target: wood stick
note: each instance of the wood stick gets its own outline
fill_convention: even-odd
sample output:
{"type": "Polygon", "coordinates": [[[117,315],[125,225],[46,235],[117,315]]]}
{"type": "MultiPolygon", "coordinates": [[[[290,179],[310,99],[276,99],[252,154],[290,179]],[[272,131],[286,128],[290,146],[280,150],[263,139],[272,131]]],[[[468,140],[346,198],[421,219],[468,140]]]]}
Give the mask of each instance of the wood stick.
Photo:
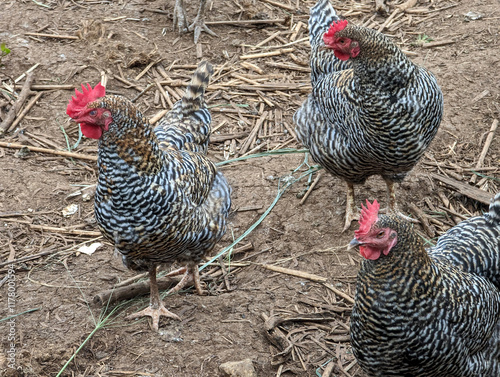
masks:
{"type": "Polygon", "coordinates": [[[315,179],[312,183],[311,185],[300,202],[300,203],[298,204],[303,205],[310,194],[319,181],[321,177],[323,172],[321,171],[320,171],[315,179]]]}
{"type": "Polygon", "coordinates": [[[487,89],[483,91],[471,100],[471,104],[473,104],[480,100],[486,96],[491,92],[487,89]]]}
{"type": "Polygon", "coordinates": [[[254,47],[260,47],[277,37],[281,32],[282,31],[278,31],[274,33],[267,38],[255,45],[254,47]]]}
{"type": "Polygon", "coordinates": [[[306,279],[317,282],[324,283],[327,281],[327,278],[318,275],[312,274],[302,271],[294,270],[277,266],[273,265],[263,264],[261,264],[261,266],[269,270],[289,275],[297,277],[306,279]]]}
{"type": "MultiPolygon", "coordinates": [[[[98,305],[109,305],[119,301],[139,297],[148,294],[150,291],[150,284],[149,279],[144,281],[136,283],[123,287],[106,290],[93,297],[93,302],[98,305]]],[[[173,278],[163,277],[157,280],[159,290],[166,290],[181,280],[177,277],[173,278]]]]}
{"type": "Polygon", "coordinates": [[[276,1],[270,0],[260,0],[262,1],[269,4],[285,9],[293,12],[297,10],[294,6],[287,5],[276,1]]]}
{"type": "Polygon", "coordinates": [[[25,145],[15,143],[5,142],[0,141],[0,147],[3,147],[17,149],[28,148],[30,151],[51,154],[65,157],[69,157],[94,161],[98,161],[96,156],[87,155],[79,153],[75,153],[66,151],[60,151],[49,149],[36,147],[25,145]]]}
{"type": "Polygon", "coordinates": [[[37,259],[50,254],[54,253],[54,248],[50,248],[45,250],[41,252],[36,254],[23,257],[9,261],[2,262],[0,263],[0,267],[3,267],[10,264],[15,264],[32,260],[37,259]]]}
{"type": "Polygon", "coordinates": [[[161,85],[159,80],[155,80],[156,85],[159,90],[161,94],[168,104],[170,108],[171,109],[172,109],[174,105],[170,98],[170,97],[166,92],[162,85],[161,85]]]}
{"type": "Polygon", "coordinates": [[[31,86],[34,79],[34,75],[33,72],[29,72],[23,86],[20,94],[13,106],[10,109],[5,119],[0,125],[0,135],[8,131],[11,127],[17,114],[23,105],[29,95],[31,91],[31,86]]]}
{"type": "Polygon", "coordinates": [[[284,49],[280,49],[273,51],[266,52],[264,53],[260,53],[245,55],[240,56],[240,60],[251,59],[260,58],[264,57],[275,56],[284,54],[289,53],[294,51],[294,48],[282,48],[284,49]]]}
{"type": "MultiPolygon", "coordinates": [[[[260,90],[261,91],[286,91],[290,90],[294,91],[305,92],[306,93],[311,91],[311,84],[302,83],[304,84],[298,83],[277,83],[275,84],[264,84],[249,86],[251,85],[238,85],[238,89],[250,91],[260,90]]],[[[227,87],[222,87],[221,85],[221,89],[227,90],[227,87]]]]}
{"type": "Polygon", "coordinates": [[[450,44],[456,43],[455,41],[451,40],[445,40],[441,41],[437,41],[426,43],[425,43],[420,47],[426,48],[430,48],[442,46],[450,44]]]}
{"type": "Polygon", "coordinates": [[[400,10],[405,11],[409,9],[414,7],[417,4],[418,0],[408,0],[402,4],[397,6],[400,10]]]}
{"type": "Polygon", "coordinates": [[[152,117],[149,121],[150,124],[154,124],[160,120],[165,115],[171,110],[168,109],[164,109],[152,117]]]}
{"type": "Polygon", "coordinates": [[[136,81],[137,81],[148,72],[150,68],[159,63],[164,59],[162,58],[159,59],[155,61],[150,62],[134,79],[136,81]]]}
{"type": "MultiPolygon", "coordinates": [[[[499,119],[494,119],[490,129],[484,145],[482,151],[478,160],[476,164],[476,169],[478,169],[482,167],[485,158],[490,146],[499,123],[499,119]]],[[[477,174],[473,174],[470,180],[471,183],[475,183],[477,178],[477,174]]]]}
{"type": "Polygon", "coordinates": [[[85,236],[98,237],[102,235],[101,232],[95,231],[89,231],[74,229],[60,228],[41,225],[31,224],[29,224],[30,228],[38,230],[46,231],[51,232],[68,234],[79,235],[85,236]]]}
{"type": "Polygon", "coordinates": [[[241,147],[239,152],[241,155],[245,154],[250,147],[253,143],[258,132],[263,122],[267,119],[268,113],[268,111],[264,111],[260,118],[257,121],[254,127],[250,133],[248,137],[241,147]]]}
{"type": "Polygon", "coordinates": [[[323,285],[327,288],[333,292],[337,295],[343,298],[347,301],[352,304],[355,302],[353,298],[344,292],[339,290],[330,284],[328,283],[324,283],[323,285]]]}
{"type": "Polygon", "coordinates": [[[399,8],[396,8],[392,13],[378,29],[379,32],[382,32],[397,15],[401,12],[399,8]]]}
{"type": "Polygon", "coordinates": [[[139,274],[132,277],[124,280],[114,285],[114,289],[122,287],[129,285],[135,281],[139,279],[146,278],[149,274],[148,272],[144,272],[144,273],[139,274]]]}
{"type": "MultiPolygon", "coordinates": [[[[43,85],[35,84],[31,86],[32,91],[49,90],[70,90],[75,89],[75,86],[66,84],[62,85],[43,85]]],[[[15,87],[17,90],[20,86],[21,85],[16,85],[15,87]]]]}
{"type": "Polygon", "coordinates": [[[80,38],[76,36],[66,35],[47,34],[43,33],[38,33],[26,32],[25,35],[31,36],[44,37],[53,38],[62,39],[79,40],[80,38]]]}
{"type": "Polygon", "coordinates": [[[241,62],[240,64],[241,66],[250,70],[252,70],[262,75],[264,72],[261,68],[256,65],[249,62],[241,62]]]}
{"type": "Polygon", "coordinates": [[[38,92],[32,100],[30,100],[30,101],[12,124],[11,128],[15,128],[24,118],[31,109],[41,97],[44,93],[45,92],[38,92]]]}
{"type": "Polygon", "coordinates": [[[286,18],[282,18],[282,19],[260,20],[238,20],[216,21],[208,21],[204,23],[208,26],[213,25],[225,25],[242,26],[262,24],[272,24],[276,23],[280,24],[284,24],[289,20],[286,18]]]}
{"type": "Polygon", "coordinates": [[[410,208],[415,215],[417,219],[419,219],[426,233],[430,238],[434,238],[435,236],[435,232],[434,230],[429,223],[429,218],[414,202],[410,203],[410,208]]]}
{"type": "MultiPolygon", "coordinates": [[[[14,80],[15,85],[16,84],[24,78],[29,73],[35,70],[40,64],[41,63],[36,63],[23,73],[14,80]]],[[[33,87],[32,88],[33,90],[33,87]]]]}
{"type": "Polygon", "coordinates": [[[218,135],[213,133],[210,137],[210,143],[218,143],[223,142],[227,140],[239,139],[245,137],[249,135],[249,131],[241,131],[243,132],[238,132],[230,134],[222,134],[218,135]]]}
{"type": "Polygon", "coordinates": [[[430,173],[430,177],[434,179],[438,180],[442,182],[456,190],[461,194],[470,198],[486,205],[489,205],[492,197],[492,194],[480,189],[470,185],[462,183],[451,178],[438,174],[434,173],[430,173]]]}

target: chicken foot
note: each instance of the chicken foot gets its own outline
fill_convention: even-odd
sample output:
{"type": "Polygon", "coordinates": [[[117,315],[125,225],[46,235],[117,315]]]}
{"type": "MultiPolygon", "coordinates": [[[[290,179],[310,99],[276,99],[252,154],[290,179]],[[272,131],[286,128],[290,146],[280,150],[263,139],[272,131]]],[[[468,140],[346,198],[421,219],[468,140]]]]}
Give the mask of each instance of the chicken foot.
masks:
{"type": "MultiPolygon", "coordinates": [[[[387,178],[383,178],[387,186],[388,206],[388,210],[385,211],[387,212],[391,212],[403,218],[403,219],[412,223],[419,223],[419,220],[409,217],[405,215],[401,212],[399,211],[396,199],[395,186],[394,182],[391,180],[387,178]]],[[[384,210],[379,211],[383,213],[384,210]]]]}
{"type": "Polygon", "coordinates": [[[156,276],[156,266],[149,269],[150,287],[150,302],[149,307],[136,313],[130,315],[126,317],[127,320],[138,318],[138,317],[149,316],[152,318],[152,326],[155,331],[159,331],[159,322],[160,316],[168,317],[176,320],[180,320],[180,317],[166,309],[160,299],[159,294],[158,286],[156,276]]]}
{"type": "Polygon", "coordinates": [[[197,264],[188,264],[188,265],[179,269],[172,271],[165,276],[170,277],[178,275],[185,273],[184,275],[177,285],[168,291],[168,293],[175,293],[179,291],[183,288],[191,284],[193,284],[196,290],[199,295],[203,295],[204,291],[201,286],[200,276],[197,264]]]}
{"type": "Polygon", "coordinates": [[[355,204],[354,185],[351,183],[347,182],[346,205],[345,225],[342,232],[344,232],[349,228],[351,224],[354,220],[358,221],[360,216],[359,211],[355,204]]]}
{"type": "Polygon", "coordinates": [[[203,31],[213,36],[217,36],[217,34],[207,27],[204,20],[205,16],[205,12],[206,0],[200,0],[200,4],[199,8],[198,13],[193,22],[188,28],[189,31],[194,31],[194,43],[197,44],[201,33],[203,31]]]}
{"type": "Polygon", "coordinates": [[[187,33],[188,31],[188,27],[186,14],[184,6],[184,1],[182,0],[176,0],[175,3],[173,15],[173,17],[174,31],[177,26],[177,28],[179,33],[187,33]]]}

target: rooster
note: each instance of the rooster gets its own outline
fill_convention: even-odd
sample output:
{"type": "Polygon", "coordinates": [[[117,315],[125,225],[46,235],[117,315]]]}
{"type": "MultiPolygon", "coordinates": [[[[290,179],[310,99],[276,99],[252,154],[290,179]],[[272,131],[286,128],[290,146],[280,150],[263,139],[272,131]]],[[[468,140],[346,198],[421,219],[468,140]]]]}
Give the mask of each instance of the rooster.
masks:
{"type": "Polygon", "coordinates": [[[224,176],[206,156],[210,132],[211,115],[206,107],[203,96],[213,70],[209,63],[202,62],[196,70],[183,98],[175,104],[172,110],[153,129],[146,118],[131,102],[121,96],[105,95],[105,88],[99,84],[94,88],[82,86],[82,92],[76,91],[67,108],[67,114],[80,124],[82,133],[87,137],[99,140],[98,153],[99,175],[95,198],[95,214],[98,225],[105,238],[114,244],[116,250],[122,257],[125,266],[134,271],[148,270],[150,279],[150,307],[128,317],[151,316],[153,329],[158,330],[160,316],[180,319],[177,315],[166,309],[160,300],[156,278],[156,268],[161,263],[185,262],[187,266],[168,275],[185,273],[184,278],[169,292],[177,292],[192,281],[198,293],[202,292],[197,264],[215,245],[225,232],[227,215],[230,209],[230,187],[224,176]]]}
{"type": "Polygon", "coordinates": [[[174,18],[173,16],[174,29],[177,28],[179,33],[194,32],[194,43],[197,44],[201,33],[203,31],[213,36],[217,36],[217,34],[207,27],[204,20],[205,9],[207,0],[200,0],[198,12],[192,24],[188,26],[184,2],[184,0],[176,0],[174,8],[174,18]]]}
{"type": "Polygon", "coordinates": [[[358,247],[364,259],[358,274],[355,301],[351,319],[351,341],[354,354],[363,370],[371,376],[380,377],[397,376],[440,377],[499,377],[500,370],[500,193],[490,203],[489,213],[463,221],[440,237],[435,247],[426,250],[421,239],[413,229],[413,225],[396,215],[378,216],[379,205],[376,201],[362,209],[359,227],[350,245],[358,247]]]}
{"type": "Polygon", "coordinates": [[[310,60],[312,92],[294,116],[297,138],[310,152],[313,159],[332,174],[343,179],[347,184],[347,199],[344,231],[348,229],[352,221],[360,217],[355,206],[354,184],[363,184],[371,175],[381,175],[387,185],[389,210],[397,212],[394,182],[401,182],[422,156],[436,134],[442,117],[443,107],[443,97],[435,78],[428,70],[413,63],[389,38],[374,30],[354,25],[346,20],[340,20],[328,0],[319,0],[311,10],[309,25],[311,52],[310,60]]]}

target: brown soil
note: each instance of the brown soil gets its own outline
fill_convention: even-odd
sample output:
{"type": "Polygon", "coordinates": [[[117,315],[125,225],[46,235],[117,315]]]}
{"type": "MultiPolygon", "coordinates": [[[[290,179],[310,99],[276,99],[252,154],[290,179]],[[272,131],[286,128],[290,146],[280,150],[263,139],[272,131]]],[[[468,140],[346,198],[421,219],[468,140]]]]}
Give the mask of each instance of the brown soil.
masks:
{"type": "MultiPolygon", "coordinates": [[[[225,280],[217,263],[203,271],[210,295],[197,296],[192,289],[163,299],[168,307],[183,318],[181,322],[161,319],[159,333],[151,331],[148,320],[128,321],[123,318],[148,304],[148,295],[104,309],[93,303],[93,296],[134,275],[124,267],[107,243],[90,256],[76,250],[95,237],[34,226],[98,232],[93,216],[93,201],[69,195],[96,182],[95,162],[68,158],[42,153],[22,153],[12,148],[0,148],[0,263],[49,251],[48,255],[15,264],[16,300],[11,312],[8,306],[7,266],[0,267],[0,319],[30,310],[14,320],[17,376],[55,376],[95,328],[95,320],[121,304],[108,323],[93,334],[61,374],[65,376],[219,376],[219,364],[251,358],[259,376],[315,376],[328,361],[335,364],[332,376],[364,376],[354,361],[348,341],[349,302],[321,283],[266,269],[262,263],[323,276],[329,285],[353,297],[360,255],[346,248],[356,224],[342,234],[345,194],[343,182],[325,173],[303,206],[299,198],[306,187],[306,178],[291,185],[261,224],[239,246],[251,242],[253,249],[233,256],[225,280]],[[296,318],[269,331],[264,317],[296,318]],[[79,205],[77,213],[64,218],[61,211],[70,204],[79,205]],[[327,318],[302,318],[307,313],[327,318]],[[280,339],[288,349],[278,347],[280,339]]],[[[13,51],[1,60],[0,81],[9,84],[37,62],[34,85],[97,83],[104,72],[108,77],[107,91],[133,98],[160,76],[153,68],[136,81],[137,74],[159,59],[171,79],[186,82],[198,60],[191,33],[179,36],[172,29],[173,0],[68,1],[42,0],[7,0],[0,9],[0,41],[13,51]],[[26,35],[34,32],[81,37],[75,40],[26,35]],[[118,80],[121,75],[134,86],[118,80]]],[[[410,213],[412,202],[442,223],[432,225],[439,235],[456,221],[438,195],[440,191],[449,199],[455,211],[467,217],[484,211],[486,207],[430,178],[431,171],[468,183],[493,120],[499,116],[499,30],[500,4],[496,1],[453,1],[420,0],[411,12],[394,21],[404,21],[384,31],[437,76],[445,97],[445,113],[441,128],[425,158],[400,187],[398,199],[403,212],[410,213]],[[452,44],[429,48],[414,45],[418,36],[424,34],[436,41],[453,40],[452,44]],[[471,11],[482,14],[482,19],[467,21],[464,15],[471,11]]],[[[292,12],[263,1],[213,1],[207,20],[286,19],[292,24],[250,26],[226,25],[212,26],[218,37],[201,34],[202,56],[217,67],[208,99],[213,108],[215,136],[250,131],[265,111],[269,118],[257,136],[263,150],[286,147],[298,148],[286,126],[293,127],[292,115],[308,93],[297,84],[309,84],[307,70],[283,68],[286,64],[301,67],[298,63],[307,61],[309,49],[304,41],[290,46],[293,52],[241,61],[240,56],[269,50],[252,47],[280,30],[281,34],[263,46],[282,45],[308,36],[305,26],[295,35],[287,32],[299,22],[307,24],[308,10],[315,1],[282,1],[299,9],[292,12]],[[267,99],[250,87],[254,81],[260,84],[289,84],[289,88],[266,92],[267,99]],[[244,66],[244,61],[262,68],[262,75],[244,66]]],[[[216,250],[221,250],[255,223],[276,198],[279,183],[303,162],[304,153],[263,157],[226,165],[221,168],[232,184],[234,209],[228,231],[216,250]]],[[[72,90],[47,90],[20,123],[0,140],[58,150],[67,150],[63,127],[72,147],[77,140],[77,126],[68,122],[65,110],[72,90]]],[[[362,24],[374,15],[376,29],[389,15],[375,15],[373,1],[335,1],[333,5],[354,22],[362,24]]],[[[246,138],[246,134],[232,140],[212,142],[210,155],[216,161],[232,158],[246,138]]],[[[357,189],[357,202],[376,198],[385,203],[385,186],[377,176],[357,189]]],[[[141,110],[153,117],[163,106],[153,88],[136,101],[141,110]]],[[[0,369],[7,367],[9,321],[3,321],[0,369]]],[[[483,165],[496,167],[500,155],[500,144],[494,138],[483,165]]],[[[97,142],[84,138],[74,152],[96,156],[97,142]]],[[[477,177],[476,186],[491,193],[497,192],[495,179],[477,177]]],[[[0,97],[0,119],[4,119],[9,107],[5,86],[0,97]]],[[[187,0],[189,19],[197,13],[197,0],[187,0]]],[[[490,177],[499,176],[493,168],[482,173],[490,177]]],[[[6,368],[3,375],[16,375],[6,368]]]]}

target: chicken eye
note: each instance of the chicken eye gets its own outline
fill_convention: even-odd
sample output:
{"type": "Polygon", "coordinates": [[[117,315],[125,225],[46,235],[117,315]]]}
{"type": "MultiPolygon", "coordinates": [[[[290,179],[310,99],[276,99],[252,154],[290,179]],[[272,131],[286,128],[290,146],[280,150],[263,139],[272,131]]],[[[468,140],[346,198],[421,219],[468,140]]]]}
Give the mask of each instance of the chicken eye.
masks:
{"type": "Polygon", "coordinates": [[[384,231],[379,231],[379,232],[376,237],[379,239],[384,237],[385,233],[384,231]]]}
{"type": "Polygon", "coordinates": [[[89,115],[92,116],[96,116],[97,114],[97,110],[93,110],[89,112],[89,115]]]}

